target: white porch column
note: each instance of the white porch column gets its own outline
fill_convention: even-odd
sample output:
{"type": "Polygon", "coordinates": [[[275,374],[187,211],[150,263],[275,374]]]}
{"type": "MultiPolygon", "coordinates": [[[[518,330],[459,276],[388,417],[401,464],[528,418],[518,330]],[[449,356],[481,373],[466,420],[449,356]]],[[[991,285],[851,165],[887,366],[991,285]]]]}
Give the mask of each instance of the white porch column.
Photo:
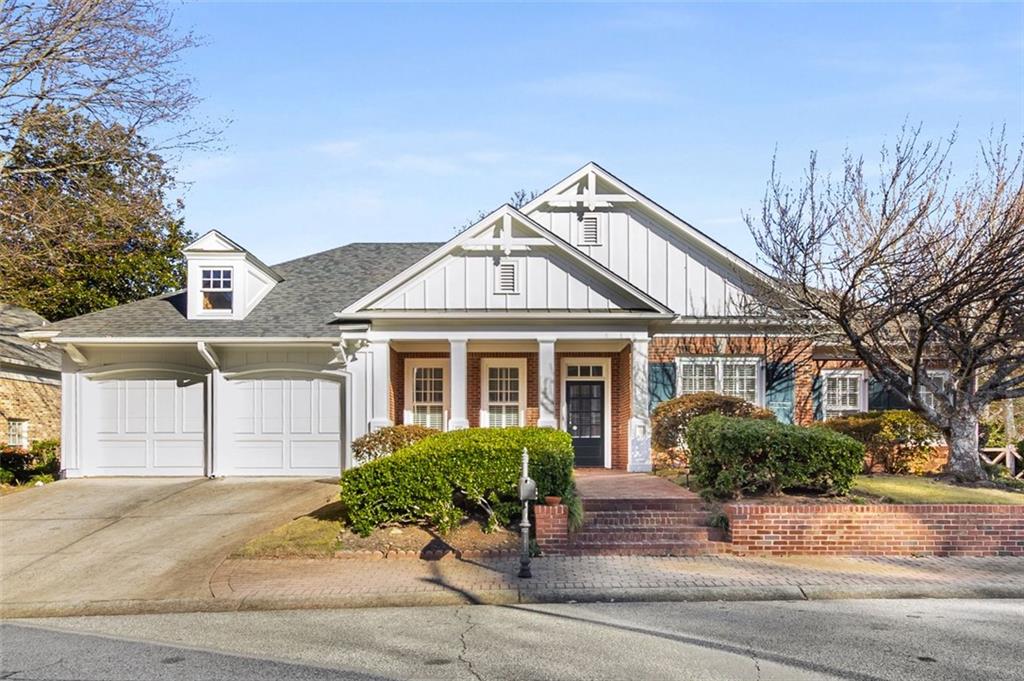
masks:
{"type": "Polygon", "coordinates": [[[372,388],[372,396],[370,412],[369,428],[371,432],[380,428],[394,425],[389,415],[390,369],[390,346],[388,341],[375,340],[370,342],[369,347],[372,358],[372,370],[367,378],[372,388]]]}
{"type": "Polygon", "coordinates": [[[467,413],[467,339],[450,339],[450,406],[451,412],[448,427],[449,431],[468,428],[469,424],[467,413]]]}
{"type": "Polygon", "coordinates": [[[631,349],[631,414],[629,424],[629,450],[628,471],[647,472],[652,469],[651,454],[649,407],[650,402],[648,372],[648,339],[632,340],[631,349]]]}
{"type": "Polygon", "coordinates": [[[538,426],[545,427],[558,428],[558,423],[556,417],[556,387],[558,378],[555,374],[555,339],[538,339],[539,403],[539,413],[538,426]]]}

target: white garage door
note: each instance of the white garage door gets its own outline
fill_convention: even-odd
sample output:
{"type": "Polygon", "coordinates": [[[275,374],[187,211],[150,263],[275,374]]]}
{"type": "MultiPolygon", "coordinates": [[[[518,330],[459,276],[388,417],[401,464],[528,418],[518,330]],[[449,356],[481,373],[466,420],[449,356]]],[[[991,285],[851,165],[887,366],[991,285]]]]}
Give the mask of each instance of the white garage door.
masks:
{"type": "Polygon", "coordinates": [[[319,379],[262,379],[258,380],[231,380],[226,383],[226,399],[217,401],[229,413],[217,415],[217,427],[227,429],[228,436],[220,441],[216,451],[214,468],[218,475],[281,475],[334,476],[340,473],[342,454],[342,410],[341,387],[337,382],[319,379]]]}
{"type": "Polygon", "coordinates": [[[82,475],[149,475],[200,476],[204,474],[204,384],[200,381],[185,383],[173,380],[84,380],[82,390],[82,475]]]}

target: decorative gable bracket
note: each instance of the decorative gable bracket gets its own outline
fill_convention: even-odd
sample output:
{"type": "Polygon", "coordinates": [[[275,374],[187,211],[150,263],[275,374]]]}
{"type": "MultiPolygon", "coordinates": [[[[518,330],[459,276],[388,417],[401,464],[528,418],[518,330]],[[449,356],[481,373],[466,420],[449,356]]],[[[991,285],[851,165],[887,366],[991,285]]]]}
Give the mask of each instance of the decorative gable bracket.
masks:
{"type": "Polygon", "coordinates": [[[567,207],[576,209],[581,213],[585,209],[591,211],[600,208],[609,208],[618,203],[632,203],[637,200],[628,194],[620,193],[599,193],[597,182],[597,175],[595,169],[590,169],[585,177],[562,193],[542,198],[542,202],[554,207],[567,207]]]}

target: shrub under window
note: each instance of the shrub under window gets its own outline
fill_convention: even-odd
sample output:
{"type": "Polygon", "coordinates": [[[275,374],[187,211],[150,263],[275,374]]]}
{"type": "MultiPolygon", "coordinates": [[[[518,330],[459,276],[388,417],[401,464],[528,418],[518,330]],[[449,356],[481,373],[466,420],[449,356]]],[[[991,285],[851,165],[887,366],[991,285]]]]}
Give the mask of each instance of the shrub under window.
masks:
{"type": "Polygon", "coordinates": [[[530,451],[530,475],[537,482],[539,495],[569,496],[574,458],[570,435],[549,428],[520,428],[490,429],[474,428],[436,434],[387,456],[346,471],[341,476],[341,499],[346,506],[351,528],[364,536],[382,525],[401,522],[423,522],[445,533],[455,528],[468,511],[480,510],[488,514],[488,528],[509,524],[519,507],[517,485],[520,472],[523,447],[530,451]]]}
{"type": "Polygon", "coordinates": [[[403,448],[440,431],[415,425],[397,425],[378,429],[354,440],[352,444],[353,457],[356,463],[362,464],[381,457],[390,455],[403,448]]]}
{"type": "Polygon", "coordinates": [[[652,415],[652,445],[659,450],[667,451],[686,445],[686,428],[692,419],[700,415],[714,413],[723,415],[771,420],[776,418],[773,412],[759,407],[740,398],[709,392],[701,392],[681,396],[661,403],[656,407],[652,415]]]}
{"type": "Polygon", "coordinates": [[[765,492],[776,495],[784,490],[795,488],[842,494],[848,492],[855,477],[863,469],[864,445],[851,438],[821,427],[805,427],[747,418],[733,418],[711,414],[694,418],[687,429],[687,443],[690,450],[690,469],[698,484],[716,497],[738,497],[745,493],[765,492]]]}

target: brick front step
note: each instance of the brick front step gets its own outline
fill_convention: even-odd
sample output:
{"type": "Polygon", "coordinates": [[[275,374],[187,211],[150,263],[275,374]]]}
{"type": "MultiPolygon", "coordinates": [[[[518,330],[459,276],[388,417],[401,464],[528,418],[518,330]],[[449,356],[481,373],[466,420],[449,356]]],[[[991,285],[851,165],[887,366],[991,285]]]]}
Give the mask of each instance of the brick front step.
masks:
{"type": "Polygon", "coordinates": [[[609,511],[614,512],[637,511],[682,511],[697,512],[704,506],[700,499],[678,498],[645,498],[623,499],[585,499],[581,501],[585,512],[600,512],[609,511]]]}
{"type": "Polygon", "coordinates": [[[585,523],[588,528],[602,528],[607,527],[614,528],[624,526],[636,527],[663,526],[702,526],[706,524],[708,514],[706,511],[639,511],[618,512],[606,511],[585,513],[585,523]]]}
{"type": "Polygon", "coordinates": [[[617,543],[623,541],[664,542],[698,540],[707,540],[709,536],[709,528],[691,527],[666,527],[662,528],[626,527],[614,530],[603,529],[599,531],[585,527],[578,532],[570,535],[570,540],[574,545],[583,546],[607,542],[617,543]]]}

